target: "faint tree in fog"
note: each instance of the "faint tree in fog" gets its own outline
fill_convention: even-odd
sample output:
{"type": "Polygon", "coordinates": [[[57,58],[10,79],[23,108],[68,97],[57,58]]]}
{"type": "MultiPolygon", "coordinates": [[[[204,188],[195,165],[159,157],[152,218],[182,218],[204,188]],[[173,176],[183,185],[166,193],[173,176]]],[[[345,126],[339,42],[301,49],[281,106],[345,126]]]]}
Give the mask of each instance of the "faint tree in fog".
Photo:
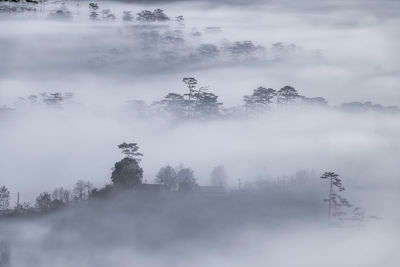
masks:
{"type": "Polygon", "coordinates": [[[64,187],[59,187],[55,189],[54,188],[52,195],[52,199],[54,200],[58,200],[64,203],[69,203],[71,199],[71,192],[69,190],[62,188],[64,187]]]}
{"type": "Polygon", "coordinates": [[[227,177],[225,169],[223,166],[217,166],[211,171],[210,175],[211,185],[221,187],[226,187],[226,183],[227,177]]]}
{"type": "Polygon", "coordinates": [[[166,15],[162,9],[155,9],[154,12],[152,12],[148,10],[144,10],[138,13],[137,14],[137,18],[136,18],[138,21],[147,22],[163,21],[167,21],[171,19],[166,15]]]}
{"type": "Polygon", "coordinates": [[[165,111],[170,114],[174,117],[179,118],[183,118],[188,116],[187,112],[188,107],[188,103],[189,102],[185,101],[184,96],[181,95],[176,93],[168,93],[160,103],[162,104],[165,111]]]}
{"type": "Polygon", "coordinates": [[[277,42],[272,45],[271,51],[275,60],[279,60],[285,58],[295,55],[296,52],[301,51],[302,48],[294,44],[286,44],[282,42],[277,42]]]}
{"type": "Polygon", "coordinates": [[[346,198],[342,197],[340,194],[340,192],[345,190],[344,185],[343,187],[342,181],[339,177],[339,175],[334,172],[326,172],[319,178],[326,180],[328,180],[329,184],[329,194],[328,198],[323,200],[329,203],[328,214],[328,219],[330,220],[332,215],[338,217],[339,219],[346,214],[342,211],[341,207],[351,207],[352,205],[348,202],[346,198]],[[332,212],[333,209],[333,214],[332,212]]]}
{"type": "Polygon", "coordinates": [[[86,191],[85,182],[82,180],[78,180],[75,184],[73,190],[73,199],[78,202],[81,202],[86,199],[87,195],[86,196],[86,191]]]}
{"type": "Polygon", "coordinates": [[[38,210],[42,211],[46,211],[50,209],[51,203],[51,197],[49,193],[45,192],[42,193],[41,192],[37,198],[36,197],[36,202],[35,206],[38,210]]]}
{"type": "Polygon", "coordinates": [[[122,21],[123,20],[125,22],[131,22],[133,20],[134,16],[132,15],[132,11],[123,11],[122,21]]]}
{"type": "Polygon", "coordinates": [[[114,21],[116,18],[114,14],[113,15],[110,9],[105,9],[101,11],[102,15],[102,19],[108,21],[114,21]]]}
{"type": "Polygon", "coordinates": [[[311,97],[311,98],[303,96],[300,96],[301,102],[307,105],[315,106],[319,106],[322,107],[328,106],[328,102],[325,98],[321,97],[311,97]]]}
{"type": "Polygon", "coordinates": [[[165,167],[160,168],[156,176],[155,182],[161,184],[165,185],[170,191],[172,191],[176,190],[177,186],[177,173],[173,167],[169,166],[165,166],[165,167]]]}
{"type": "Polygon", "coordinates": [[[0,189],[0,210],[4,211],[4,210],[8,209],[10,202],[10,193],[8,189],[4,186],[3,185],[0,189]]]}
{"type": "Polygon", "coordinates": [[[199,55],[199,59],[201,60],[208,59],[215,59],[219,56],[219,52],[220,52],[216,45],[212,44],[201,44],[199,48],[197,48],[197,54],[199,55]]]}
{"type": "Polygon", "coordinates": [[[176,16],[175,19],[179,24],[180,26],[184,26],[184,18],[181,14],[180,16],[176,16]]]}
{"type": "Polygon", "coordinates": [[[285,86],[279,90],[277,94],[277,100],[278,104],[288,104],[293,102],[300,97],[300,96],[294,87],[289,86],[285,86]]]}
{"type": "Polygon", "coordinates": [[[89,18],[92,20],[97,20],[99,15],[97,12],[97,11],[99,8],[98,4],[93,2],[92,2],[90,3],[89,4],[89,11],[90,9],[89,18]]]}
{"type": "Polygon", "coordinates": [[[276,90],[275,90],[271,88],[258,87],[258,88],[253,90],[253,94],[244,96],[244,100],[246,108],[252,110],[259,110],[259,109],[268,111],[271,103],[273,103],[273,99],[275,98],[277,94],[276,90]]]}
{"type": "Polygon", "coordinates": [[[88,181],[78,180],[75,184],[73,190],[73,199],[78,202],[81,202],[90,198],[91,190],[92,192],[93,187],[92,183],[88,181]]]}
{"type": "Polygon", "coordinates": [[[254,52],[260,49],[264,49],[260,46],[258,46],[254,45],[252,41],[238,41],[236,42],[235,42],[228,47],[228,50],[232,53],[230,54],[236,55],[249,54],[254,52]]]}
{"type": "Polygon", "coordinates": [[[183,192],[188,192],[193,191],[196,189],[197,185],[193,170],[192,170],[189,168],[183,168],[182,166],[178,169],[177,173],[177,177],[178,191],[183,192]]]}

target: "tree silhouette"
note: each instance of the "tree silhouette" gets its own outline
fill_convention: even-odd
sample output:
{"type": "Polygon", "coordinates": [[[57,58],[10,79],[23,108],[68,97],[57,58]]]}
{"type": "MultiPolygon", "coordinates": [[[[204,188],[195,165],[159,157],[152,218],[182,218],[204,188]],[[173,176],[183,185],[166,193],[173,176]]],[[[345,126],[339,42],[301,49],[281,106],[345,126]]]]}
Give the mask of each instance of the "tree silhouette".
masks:
{"type": "Polygon", "coordinates": [[[139,162],[141,161],[140,157],[144,156],[143,155],[142,153],[138,152],[139,148],[137,144],[138,143],[127,143],[125,142],[117,146],[119,147],[117,148],[121,149],[121,153],[124,154],[125,154],[125,156],[129,158],[134,159],[139,162]]]}
{"type": "Polygon", "coordinates": [[[93,2],[92,2],[88,4],[90,12],[89,14],[89,18],[92,20],[97,20],[99,15],[97,12],[97,11],[99,8],[98,4],[93,2]]]}
{"type": "Polygon", "coordinates": [[[116,162],[112,174],[111,179],[114,185],[120,188],[131,188],[138,185],[142,184],[143,174],[143,169],[139,165],[137,160],[129,157],[125,157],[120,161],[116,162]]]}
{"type": "Polygon", "coordinates": [[[225,170],[226,169],[222,166],[218,166],[214,168],[211,173],[210,176],[211,183],[213,186],[226,187],[226,182],[227,176],[225,170]]]}
{"type": "Polygon", "coordinates": [[[157,183],[165,185],[170,191],[172,191],[176,190],[177,186],[177,174],[174,168],[170,166],[166,166],[161,168],[160,169],[158,173],[157,173],[155,181],[157,183]]]}
{"type": "Polygon", "coordinates": [[[45,192],[44,192],[40,194],[39,195],[36,199],[36,203],[35,206],[38,210],[42,211],[46,211],[50,209],[51,203],[51,197],[49,193],[45,192]]]}
{"type": "Polygon", "coordinates": [[[277,100],[278,104],[288,104],[294,102],[297,98],[301,97],[300,96],[294,87],[289,86],[285,86],[279,90],[277,94],[277,100]]]}
{"type": "Polygon", "coordinates": [[[180,168],[177,173],[177,179],[178,187],[178,191],[183,192],[188,192],[193,191],[196,189],[197,185],[193,170],[189,169],[191,168],[186,168],[180,167],[180,168]]]}
{"type": "Polygon", "coordinates": [[[253,94],[248,96],[244,96],[244,100],[246,108],[254,110],[255,109],[266,109],[268,112],[270,104],[273,103],[273,100],[277,94],[276,90],[275,90],[271,88],[258,87],[258,88],[253,90],[253,94]]]}
{"type": "Polygon", "coordinates": [[[342,210],[341,208],[344,207],[351,207],[352,205],[348,202],[346,198],[342,197],[339,193],[345,190],[344,185],[343,187],[342,181],[339,177],[339,175],[334,172],[326,172],[319,178],[330,181],[329,182],[329,194],[328,198],[323,200],[329,203],[328,214],[328,220],[330,221],[332,215],[337,217],[340,218],[345,214],[342,210]],[[332,214],[332,210],[333,208],[333,212],[332,214]]]}

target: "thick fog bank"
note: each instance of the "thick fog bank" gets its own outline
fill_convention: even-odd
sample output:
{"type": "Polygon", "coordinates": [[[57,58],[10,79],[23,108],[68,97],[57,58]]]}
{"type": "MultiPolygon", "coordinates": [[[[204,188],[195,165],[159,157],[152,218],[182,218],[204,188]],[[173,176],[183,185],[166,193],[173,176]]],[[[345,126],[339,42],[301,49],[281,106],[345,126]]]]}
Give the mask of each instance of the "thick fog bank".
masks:
{"type": "Polygon", "coordinates": [[[7,244],[10,250],[10,258],[11,266],[46,266],[50,265],[67,266],[73,264],[77,266],[98,266],[144,264],[148,266],[186,265],[203,266],[237,265],[250,264],[263,267],[266,263],[282,266],[320,266],[327,258],[331,259],[325,266],[376,266],[383,263],[389,266],[395,266],[397,261],[394,256],[400,245],[393,236],[399,232],[392,220],[369,221],[360,224],[346,222],[340,227],[326,224],[326,206],[320,199],[321,195],[314,189],[310,191],[298,187],[298,191],[275,191],[255,193],[238,192],[215,197],[196,195],[139,195],[131,193],[104,201],[94,202],[78,207],[71,207],[49,215],[25,220],[0,220],[0,236],[7,244]]]}

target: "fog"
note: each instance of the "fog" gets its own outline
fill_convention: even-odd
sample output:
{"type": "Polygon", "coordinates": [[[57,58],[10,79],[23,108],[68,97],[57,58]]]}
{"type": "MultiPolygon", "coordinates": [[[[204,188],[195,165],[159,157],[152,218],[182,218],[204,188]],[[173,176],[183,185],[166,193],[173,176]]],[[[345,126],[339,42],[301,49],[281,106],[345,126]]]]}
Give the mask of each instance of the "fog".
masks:
{"type": "Polygon", "coordinates": [[[11,193],[9,211],[13,209],[17,201],[35,203],[37,195],[61,186],[72,190],[77,180],[89,181],[98,189],[110,183],[114,164],[123,157],[117,146],[124,142],[136,142],[140,148],[144,184],[154,184],[159,169],[167,165],[191,168],[199,186],[211,185],[210,174],[215,166],[224,166],[226,173],[226,195],[220,199],[165,194],[156,198],[127,193],[105,200],[76,204],[48,214],[0,219],[0,241],[4,240],[11,251],[11,266],[129,266],[141,264],[148,266],[245,266],[398,266],[394,252],[399,250],[398,207],[400,188],[398,159],[400,155],[400,55],[400,3],[396,1],[359,0],[239,1],[98,1],[97,17],[91,19],[87,1],[48,1],[44,5],[24,3],[37,11],[16,11],[9,8],[23,3],[0,2],[0,186],[6,186],[11,193]],[[181,80],[186,77],[196,77],[199,87],[204,86],[218,97],[223,115],[210,118],[173,118],[159,105],[168,93],[186,94],[188,88],[181,80]],[[363,224],[346,223],[333,226],[326,221],[328,184],[318,178],[329,170],[339,174],[346,189],[343,194],[353,205],[367,210],[363,224]],[[267,112],[247,113],[244,97],[260,86],[277,90],[288,85],[294,87],[303,98],[292,105],[268,104],[267,112]],[[259,184],[296,180],[302,172],[307,172],[308,186],[280,191],[273,186],[272,191],[259,190],[259,184]],[[140,10],[161,8],[171,20],[144,22],[136,20],[140,10]],[[304,104],[305,99],[322,96],[330,104],[321,106],[304,104]],[[62,94],[63,100],[53,105],[48,99],[54,93],[62,94]],[[342,105],[353,102],[368,103],[358,107],[342,105]],[[133,18],[130,22],[122,13],[131,10],[133,18]]]}

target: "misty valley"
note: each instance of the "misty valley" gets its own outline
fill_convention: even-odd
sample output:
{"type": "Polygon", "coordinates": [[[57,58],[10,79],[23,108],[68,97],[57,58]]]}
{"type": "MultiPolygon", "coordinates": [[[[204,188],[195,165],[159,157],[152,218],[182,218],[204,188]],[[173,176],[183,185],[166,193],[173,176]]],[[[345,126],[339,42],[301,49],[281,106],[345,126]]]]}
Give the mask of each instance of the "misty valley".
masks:
{"type": "Polygon", "coordinates": [[[399,267],[400,234],[398,204],[400,200],[400,55],[400,2],[391,0],[216,0],[170,0],[162,1],[132,0],[0,0],[0,208],[0,267],[49,266],[179,266],[201,266],[354,267],[399,267]]]}

